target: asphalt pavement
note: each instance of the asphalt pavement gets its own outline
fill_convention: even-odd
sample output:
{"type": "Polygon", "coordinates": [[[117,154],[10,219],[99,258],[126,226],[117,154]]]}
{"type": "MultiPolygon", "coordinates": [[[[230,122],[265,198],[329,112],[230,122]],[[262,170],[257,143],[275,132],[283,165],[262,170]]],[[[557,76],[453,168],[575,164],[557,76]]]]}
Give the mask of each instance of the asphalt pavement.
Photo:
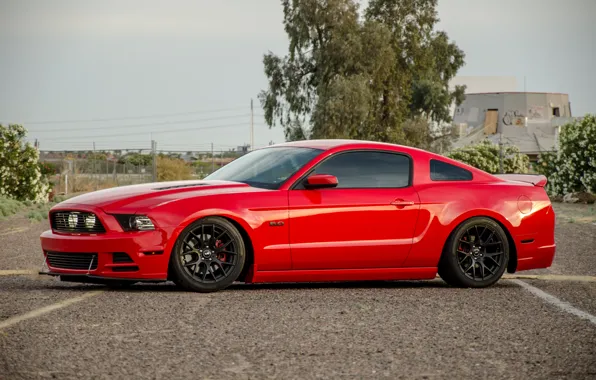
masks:
{"type": "Polygon", "coordinates": [[[138,285],[126,290],[109,290],[101,286],[64,283],[55,279],[26,273],[40,268],[39,233],[47,227],[46,222],[13,221],[0,223],[0,379],[171,379],[175,378],[212,379],[317,379],[321,378],[458,379],[596,379],[596,226],[591,224],[558,223],[556,232],[559,249],[553,267],[549,270],[525,272],[510,276],[489,289],[455,289],[438,279],[434,281],[315,284],[235,285],[224,291],[206,295],[181,291],[172,284],[138,285]]]}

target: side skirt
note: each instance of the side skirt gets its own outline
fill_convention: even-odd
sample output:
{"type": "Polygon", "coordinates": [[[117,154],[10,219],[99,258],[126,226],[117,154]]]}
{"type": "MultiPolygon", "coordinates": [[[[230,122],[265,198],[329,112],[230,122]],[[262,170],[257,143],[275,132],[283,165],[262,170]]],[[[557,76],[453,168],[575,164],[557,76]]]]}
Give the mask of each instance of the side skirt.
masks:
{"type": "Polygon", "coordinates": [[[437,267],[409,268],[378,268],[356,269],[307,270],[264,271],[258,271],[255,264],[250,272],[251,276],[247,276],[246,281],[248,283],[283,282],[320,282],[343,281],[372,281],[395,280],[430,280],[435,278],[437,274],[437,267]]]}

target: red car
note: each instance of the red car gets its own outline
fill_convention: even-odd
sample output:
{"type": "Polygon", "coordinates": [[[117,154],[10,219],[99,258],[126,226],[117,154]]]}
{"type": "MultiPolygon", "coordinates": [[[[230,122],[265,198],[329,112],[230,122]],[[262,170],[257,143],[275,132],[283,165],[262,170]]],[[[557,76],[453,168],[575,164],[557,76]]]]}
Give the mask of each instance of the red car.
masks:
{"type": "Polygon", "coordinates": [[[60,276],[61,280],[123,284],[144,281],[157,282],[171,280],[189,290],[206,292],[224,289],[235,281],[250,283],[434,279],[438,273],[448,284],[465,287],[484,287],[494,284],[504,273],[550,267],[555,253],[555,215],[545,189],[546,177],[536,175],[493,175],[439,155],[414,148],[382,143],[346,140],[313,140],[280,144],[253,151],[221,168],[203,180],[143,184],[98,191],[74,197],[53,207],[49,214],[52,229],[40,235],[46,266],[40,273],[60,276]]]}

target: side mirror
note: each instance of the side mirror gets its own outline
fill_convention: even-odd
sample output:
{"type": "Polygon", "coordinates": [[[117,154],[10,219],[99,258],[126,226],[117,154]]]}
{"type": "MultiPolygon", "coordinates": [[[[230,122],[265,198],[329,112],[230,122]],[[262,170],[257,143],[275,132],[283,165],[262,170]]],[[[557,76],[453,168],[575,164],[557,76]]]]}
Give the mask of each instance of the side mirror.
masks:
{"type": "Polygon", "coordinates": [[[338,181],[336,176],[325,174],[315,174],[308,177],[305,182],[305,186],[307,189],[328,188],[332,188],[338,186],[338,181]]]}

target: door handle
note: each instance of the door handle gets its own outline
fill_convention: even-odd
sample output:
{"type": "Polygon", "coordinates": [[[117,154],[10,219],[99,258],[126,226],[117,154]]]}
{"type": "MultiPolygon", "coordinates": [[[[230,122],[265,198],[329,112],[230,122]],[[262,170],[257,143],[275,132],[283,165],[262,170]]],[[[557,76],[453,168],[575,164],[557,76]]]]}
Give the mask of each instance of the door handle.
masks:
{"type": "Polygon", "coordinates": [[[391,205],[393,205],[402,207],[407,206],[411,206],[415,204],[415,202],[413,201],[408,201],[401,199],[397,199],[393,201],[392,200],[391,205]]]}

